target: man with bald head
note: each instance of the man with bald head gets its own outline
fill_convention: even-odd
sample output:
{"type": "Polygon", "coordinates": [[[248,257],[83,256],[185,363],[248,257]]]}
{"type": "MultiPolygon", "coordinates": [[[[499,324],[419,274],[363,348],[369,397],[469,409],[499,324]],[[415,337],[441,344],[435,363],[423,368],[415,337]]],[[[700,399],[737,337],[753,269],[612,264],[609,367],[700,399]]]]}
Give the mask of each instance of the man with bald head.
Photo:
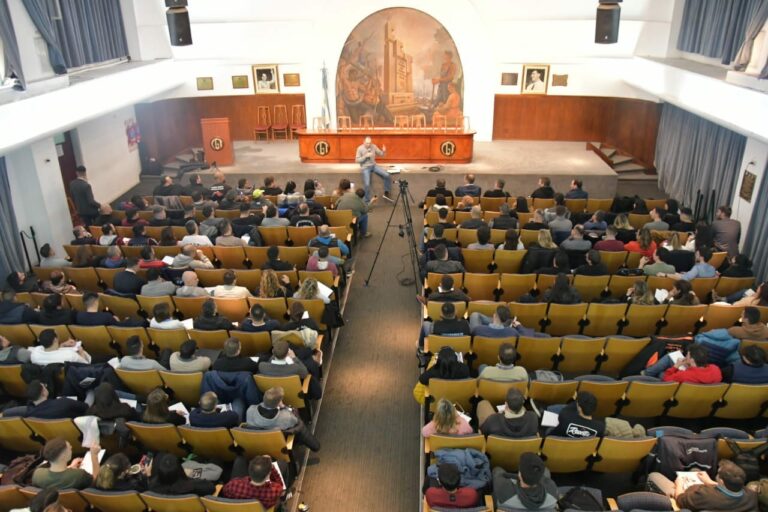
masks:
{"type": "Polygon", "coordinates": [[[386,147],[384,146],[380,149],[373,143],[370,136],[364,138],[364,143],[357,148],[355,161],[360,165],[364,186],[366,203],[370,202],[371,198],[371,173],[378,175],[384,181],[384,198],[391,202],[393,201],[390,194],[392,183],[391,177],[381,166],[376,165],[376,157],[386,155],[386,147]]]}
{"type": "Polygon", "coordinates": [[[199,286],[199,280],[197,275],[194,271],[188,270],[183,273],[182,277],[183,285],[176,290],[176,296],[183,297],[188,297],[209,296],[205,289],[199,286]]]}
{"type": "Polygon", "coordinates": [[[176,269],[183,269],[187,268],[192,269],[200,268],[205,269],[212,269],[213,265],[209,258],[202,251],[192,244],[188,244],[182,247],[182,252],[174,257],[173,263],[171,264],[171,268],[176,269]]]}

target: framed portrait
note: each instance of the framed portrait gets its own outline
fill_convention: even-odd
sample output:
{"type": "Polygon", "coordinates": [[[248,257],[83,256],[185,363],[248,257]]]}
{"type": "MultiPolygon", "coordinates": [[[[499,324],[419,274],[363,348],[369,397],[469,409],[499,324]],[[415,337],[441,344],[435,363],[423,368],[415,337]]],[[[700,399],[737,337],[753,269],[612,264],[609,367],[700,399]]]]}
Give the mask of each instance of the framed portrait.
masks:
{"type": "Polygon", "coordinates": [[[249,88],[249,79],[248,75],[239,75],[235,76],[232,76],[232,85],[233,89],[244,89],[249,88]]]}
{"type": "Polygon", "coordinates": [[[274,94],[279,93],[278,68],[277,65],[253,65],[252,67],[255,90],[256,94],[274,94]]]}
{"type": "Polygon", "coordinates": [[[522,94],[546,94],[549,77],[549,65],[537,64],[526,64],[523,68],[523,75],[522,94]]]}
{"type": "Polygon", "coordinates": [[[213,77],[196,77],[197,90],[213,90],[213,77]]]}
{"type": "Polygon", "coordinates": [[[285,73],[283,76],[283,85],[286,87],[296,87],[300,86],[300,73],[285,73]]]}
{"type": "Polygon", "coordinates": [[[501,75],[501,86],[518,86],[518,73],[503,72],[501,75]]]}

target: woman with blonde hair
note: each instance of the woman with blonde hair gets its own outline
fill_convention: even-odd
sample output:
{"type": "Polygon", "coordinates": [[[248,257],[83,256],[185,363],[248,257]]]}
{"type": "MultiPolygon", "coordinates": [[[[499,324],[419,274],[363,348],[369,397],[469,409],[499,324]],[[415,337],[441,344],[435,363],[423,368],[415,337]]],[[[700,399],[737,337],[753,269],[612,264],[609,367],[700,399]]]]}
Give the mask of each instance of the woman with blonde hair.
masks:
{"type": "Polygon", "coordinates": [[[95,488],[105,491],[135,491],[142,492],[147,489],[147,479],[142,467],[137,464],[132,466],[128,457],[122,453],[116,453],[103,462],[95,482],[95,488]]]}
{"type": "Polygon", "coordinates": [[[616,239],[619,240],[625,244],[635,240],[636,238],[636,231],[633,226],[629,223],[627,215],[623,213],[616,216],[613,223],[613,227],[617,229],[616,239]]]}
{"type": "Polygon", "coordinates": [[[321,299],[326,304],[330,303],[330,299],[321,293],[317,280],[308,276],[301,284],[298,290],[293,295],[294,298],[307,300],[310,299],[321,299]]]}
{"type": "Polygon", "coordinates": [[[422,430],[422,435],[427,438],[435,434],[443,434],[466,435],[474,432],[466,419],[459,415],[454,405],[448,400],[442,398],[438,401],[432,421],[425,425],[422,430]]]}
{"type": "Polygon", "coordinates": [[[642,280],[637,280],[627,293],[627,302],[638,305],[652,305],[656,304],[654,295],[649,288],[646,281],[642,280]]]}
{"type": "Polygon", "coordinates": [[[257,296],[261,298],[271,298],[286,297],[290,295],[290,291],[287,285],[282,283],[277,273],[271,269],[267,269],[262,271],[260,283],[257,296]]]}
{"type": "Polygon", "coordinates": [[[550,249],[557,249],[558,245],[554,243],[550,231],[546,229],[540,229],[538,235],[538,244],[541,248],[550,249]]]}
{"type": "Polygon", "coordinates": [[[625,244],[625,251],[639,253],[646,258],[647,258],[649,262],[654,262],[654,254],[656,250],[656,244],[652,239],[650,230],[646,228],[639,229],[637,236],[637,240],[625,244]]]}

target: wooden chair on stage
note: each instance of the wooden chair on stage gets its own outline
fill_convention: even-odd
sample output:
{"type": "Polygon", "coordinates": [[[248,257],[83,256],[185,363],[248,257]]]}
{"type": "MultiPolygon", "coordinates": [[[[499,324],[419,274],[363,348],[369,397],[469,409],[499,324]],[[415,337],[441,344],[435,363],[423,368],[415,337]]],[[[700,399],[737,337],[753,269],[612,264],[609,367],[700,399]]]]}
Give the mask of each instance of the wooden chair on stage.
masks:
{"type": "Polygon", "coordinates": [[[350,116],[339,116],[337,119],[337,129],[340,131],[351,131],[352,127],[352,122],[350,116]]]}
{"type": "Polygon", "coordinates": [[[291,106],[290,134],[292,140],[299,129],[306,129],[307,125],[306,118],[305,109],[304,105],[295,104],[291,106]]]}
{"type": "Polygon", "coordinates": [[[277,132],[281,132],[285,140],[288,140],[289,136],[289,125],[286,105],[275,105],[273,108],[273,122],[271,127],[272,129],[272,140],[275,140],[277,132]]]}
{"type": "Polygon", "coordinates": [[[366,115],[361,115],[359,121],[359,128],[361,129],[370,128],[374,128],[374,124],[373,117],[371,114],[364,114],[366,115]]]}
{"type": "Polygon", "coordinates": [[[271,116],[269,106],[259,106],[257,109],[256,124],[254,128],[254,138],[257,143],[260,139],[260,135],[264,135],[265,140],[269,141],[269,133],[271,126],[271,116]]]}
{"type": "Polygon", "coordinates": [[[410,122],[411,128],[416,129],[422,129],[426,127],[426,118],[424,114],[411,115],[410,122]]]}
{"type": "Polygon", "coordinates": [[[432,127],[434,131],[442,130],[445,131],[447,126],[447,122],[445,116],[441,114],[435,113],[432,118],[432,127]]]}
{"type": "Polygon", "coordinates": [[[401,128],[406,129],[410,128],[410,121],[409,116],[405,115],[396,115],[394,120],[394,124],[395,128],[401,128]]]}

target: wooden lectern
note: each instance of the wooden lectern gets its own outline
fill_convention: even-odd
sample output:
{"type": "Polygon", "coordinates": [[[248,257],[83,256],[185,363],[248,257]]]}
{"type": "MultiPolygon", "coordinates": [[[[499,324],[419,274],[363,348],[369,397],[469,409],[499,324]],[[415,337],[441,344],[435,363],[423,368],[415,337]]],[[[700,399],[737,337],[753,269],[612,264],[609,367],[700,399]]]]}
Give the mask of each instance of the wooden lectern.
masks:
{"type": "Polygon", "coordinates": [[[234,164],[234,150],[230,134],[229,118],[201,118],[202,143],[205,153],[207,162],[211,162],[216,161],[218,166],[226,166],[234,164]]]}

